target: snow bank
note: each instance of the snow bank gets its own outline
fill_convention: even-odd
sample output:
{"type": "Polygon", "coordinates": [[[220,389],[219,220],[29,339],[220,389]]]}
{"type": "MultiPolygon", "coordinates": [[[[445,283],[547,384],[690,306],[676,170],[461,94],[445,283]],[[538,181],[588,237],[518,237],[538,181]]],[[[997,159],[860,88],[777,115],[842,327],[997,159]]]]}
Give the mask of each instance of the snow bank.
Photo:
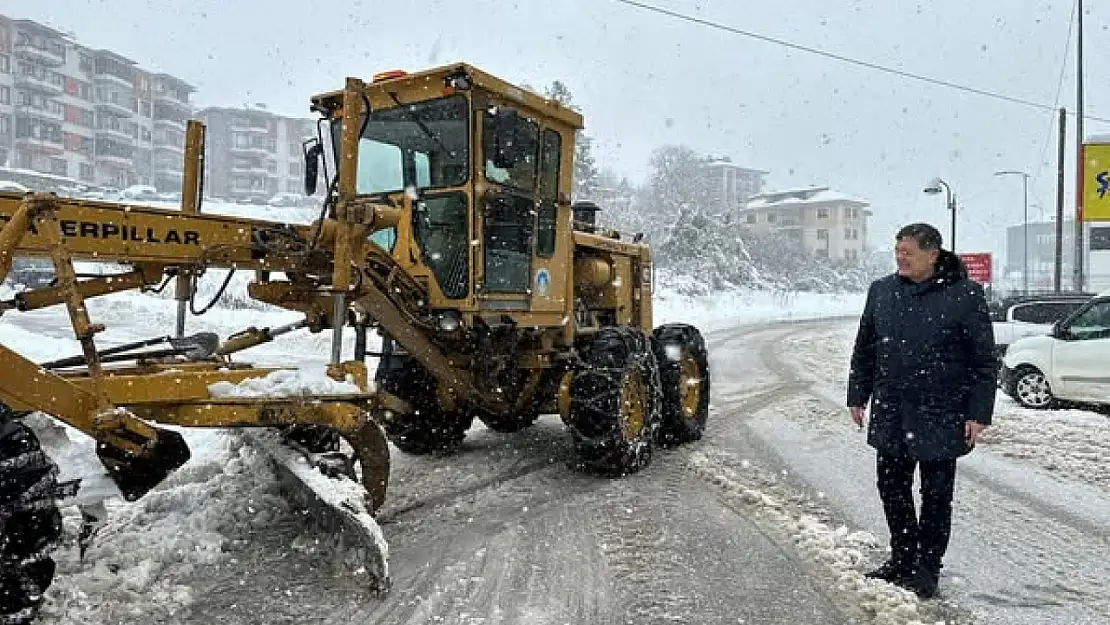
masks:
{"type": "Polygon", "coordinates": [[[653,301],[655,325],[673,322],[689,323],[697,326],[703,333],[739,325],[777,321],[820,319],[840,316],[859,315],[862,310],[866,294],[825,294],[801,292],[742,289],[712,295],[698,296],[683,295],[675,290],[665,288],[655,292],[653,301]]]}
{"type": "Polygon", "coordinates": [[[229,382],[218,382],[207,386],[211,397],[278,397],[357,394],[362,392],[351,375],[341,382],[328,377],[324,371],[318,368],[308,370],[284,370],[274,371],[263,377],[246,379],[236,384],[229,382]]]}
{"type": "Polygon", "coordinates": [[[843,525],[834,525],[826,520],[833,516],[818,503],[784,490],[779,494],[774,478],[763,469],[747,461],[738,461],[726,451],[694,451],[689,457],[689,465],[699,477],[719,487],[725,496],[740,505],[753,510],[786,533],[798,549],[817,565],[824,568],[839,590],[850,595],[837,597],[837,601],[847,601],[863,610],[868,622],[877,625],[931,625],[938,623],[929,606],[920,602],[912,592],[881,581],[865,578],[862,569],[864,564],[881,558],[885,548],[871,532],[852,531],[843,525]]]}
{"type": "MultiPolygon", "coordinates": [[[[65,624],[104,623],[140,617],[151,622],[188,620],[189,606],[204,599],[182,582],[209,567],[218,566],[228,558],[229,536],[268,531],[276,518],[294,514],[278,491],[269,460],[235,436],[217,430],[179,429],[193,452],[193,458],[147,495],[132,504],[118,499],[106,500],[107,517],[82,561],[75,541],[81,522],[78,510],[69,504],[63,508],[64,526],[63,546],[53,553],[58,566],[57,578],[47,593],[41,621],[65,624]]],[[[75,430],[67,430],[65,437],[45,436],[44,445],[52,456],[68,460],[61,466],[63,479],[78,466],[89,467],[98,465],[92,440],[75,430]]]]}

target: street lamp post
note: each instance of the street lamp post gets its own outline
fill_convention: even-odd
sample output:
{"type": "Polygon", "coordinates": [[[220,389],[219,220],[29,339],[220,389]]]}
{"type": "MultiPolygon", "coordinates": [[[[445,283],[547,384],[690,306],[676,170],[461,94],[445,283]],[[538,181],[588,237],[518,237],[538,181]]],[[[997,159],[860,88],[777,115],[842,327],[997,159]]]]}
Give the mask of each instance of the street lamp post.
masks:
{"type": "Polygon", "coordinates": [[[1023,292],[1028,295],[1029,289],[1029,243],[1028,228],[1029,224],[1028,215],[1028,181],[1030,174],[1022,171],[1008,170],[995,172],[994,176],[1014,175],[1018,175],[1022,177],[1023,185],[1024,206],[1023,229],[1023,292]]]}
{"type": "Polygon", "coordinates": [[[946,194],[946,207],[951,213],[951,224],[950,249],[955,253],[956,245],[956,226],[957,216],[956,197],[953,193],[949,184],[938,177],[933,179],[929,183],[923,190],[926,194],[935,194],[940,193],[942,186],[946,194]]]}

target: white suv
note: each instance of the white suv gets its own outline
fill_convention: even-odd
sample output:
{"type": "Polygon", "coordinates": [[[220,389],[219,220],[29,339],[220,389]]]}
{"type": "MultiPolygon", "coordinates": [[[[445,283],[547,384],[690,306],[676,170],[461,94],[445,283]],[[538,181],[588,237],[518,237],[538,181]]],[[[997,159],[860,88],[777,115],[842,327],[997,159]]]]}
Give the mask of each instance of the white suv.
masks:
{"type": "Polygon", "coordinates": [[[1010,345],[1005,354],[999,384],[1004,391],[1025,407],[1034,408],[1050,408],[1063,401],[1103,405],[1110,405],[1110,293],[1104,293],[1093,298],[1071,315],[1055,324],[1049,335],[1021,338],[1010,345]]]}

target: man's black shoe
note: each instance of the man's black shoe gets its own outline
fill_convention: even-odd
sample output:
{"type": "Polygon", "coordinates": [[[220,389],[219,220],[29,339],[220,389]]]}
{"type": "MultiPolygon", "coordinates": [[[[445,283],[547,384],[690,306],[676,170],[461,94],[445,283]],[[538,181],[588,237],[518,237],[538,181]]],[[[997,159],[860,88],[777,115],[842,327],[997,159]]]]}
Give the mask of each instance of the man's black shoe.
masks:
{"type": "Polygon", "coordinates": [[[898,563],[892,560],[889,560],[872,571],[865,573],[865,577],[873,579],[877,579],[899,585],[909,584],[914,578],[914,573],[913,568],[909,565],[898,563]]]}
{"type": "Polygon", "coordinates": [[[931,567],[919,565],[914,571],[912,580],[909,587],[920,599],[932,599],[936,594],[938,589],[939,577],[939,571],[931,567]]]}

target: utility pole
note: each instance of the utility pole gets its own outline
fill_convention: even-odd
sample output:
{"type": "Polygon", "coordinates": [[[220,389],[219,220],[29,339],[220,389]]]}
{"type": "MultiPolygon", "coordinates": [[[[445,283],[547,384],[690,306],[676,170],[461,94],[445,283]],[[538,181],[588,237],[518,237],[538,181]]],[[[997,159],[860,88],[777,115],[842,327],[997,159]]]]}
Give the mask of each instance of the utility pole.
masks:
{"type": "Polygon", "coordinates": [[[1023,187],[1023,293],[1028,295],[1029,289],[1029,225],[1028,210],[1029,206],[1028,197],[1028,180],[1031,175],[1023,171],[1007,170],[995,172],[995,176],[1018,175],[1022,177],[1023,187]]]}
{"type": "Polygon", "coordinates": [[[951,237],[950,248],[952,252],[956,252],[956,238],[957,216],[957,198],[955,192],[950,196],[949,209],[951,212],[951,237]]]}
{"type": "Polygon", "coordinates": [[[1084,130],[1083,53],[1084,49],[1083,40],[1083,27],[1084,5],[1083,0],[1077,0],[1077,39],[1076,114],[1077,118],[1076,127],[1076,164],[1077,168],[1075,194],[1076,209],[1075,213],[1075,274],[1074,283],[1076,292],[1082,292],[1084,288],[1084,225],[1081,217],[1083,200],[1082,191],[1084,180],[1084,167],[1083,154],[1084,130]]]}
{"type": "Polygon", "coordinates": [[[1062,106],[1059,113],[1059,130],[1056,210],[1055,237],[1054,280],[1054,291],[1059,294],[1062,289],[1062,280],[1064,200],[1066,142],[1066,109],[1062,106]]]}

